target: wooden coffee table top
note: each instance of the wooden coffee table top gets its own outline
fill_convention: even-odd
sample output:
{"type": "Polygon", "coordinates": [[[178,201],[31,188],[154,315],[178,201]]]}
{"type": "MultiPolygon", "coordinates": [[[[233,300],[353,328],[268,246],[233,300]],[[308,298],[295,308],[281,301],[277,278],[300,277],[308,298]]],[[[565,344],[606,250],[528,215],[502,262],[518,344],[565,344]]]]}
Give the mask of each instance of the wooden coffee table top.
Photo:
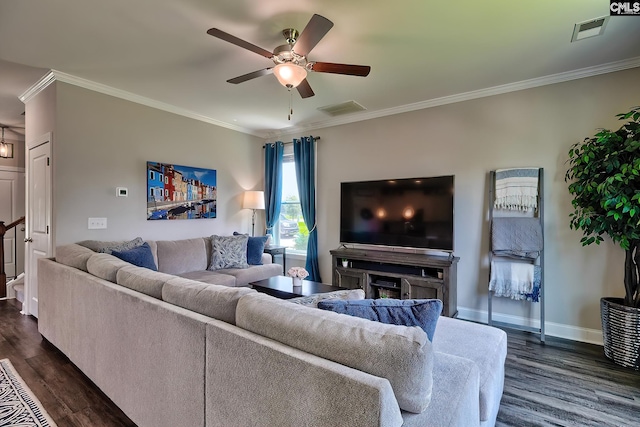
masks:
{"type": "Polygon", "coordinates": [[[300,290],[296,289],[295,293],[293,289],[293,282],[291,277],[283,276],[275,276],[268,279],[250,283],[250,286],[260,292],[274,296],[281,299],[288,299],[296,297],[308,296],[313,294],[344,290],[349,289],[313,281],[303,280],[300,290]]]}

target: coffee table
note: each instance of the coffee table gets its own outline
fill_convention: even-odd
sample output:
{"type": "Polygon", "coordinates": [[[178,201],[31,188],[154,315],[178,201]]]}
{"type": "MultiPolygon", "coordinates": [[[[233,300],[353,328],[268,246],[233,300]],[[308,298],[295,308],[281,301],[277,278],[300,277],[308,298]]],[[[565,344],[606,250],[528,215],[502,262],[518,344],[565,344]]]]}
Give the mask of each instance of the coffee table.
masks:
{"type": "Polygon", "coordinates": [[[344,290],[348,290],[348,288],[334,286],[313,281],[303,280],[302,286],[294,291],[291,277],[281,276],[275,276],[267,279],[250,283],[251,287],[259,292],[265,293],[281,299],[290,299],[296,297],[308,296],[313,294],[344,290]]]}

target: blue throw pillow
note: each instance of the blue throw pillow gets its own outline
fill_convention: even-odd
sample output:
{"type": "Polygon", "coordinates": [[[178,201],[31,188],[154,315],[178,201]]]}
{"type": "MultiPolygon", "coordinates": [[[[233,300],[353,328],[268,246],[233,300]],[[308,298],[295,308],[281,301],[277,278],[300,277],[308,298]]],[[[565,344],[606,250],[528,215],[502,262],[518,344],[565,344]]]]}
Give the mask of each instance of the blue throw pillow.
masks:
{"type": "MultiPolygon", "coordinates": [[[[262,255],[264,251],[264,248],[269,236],[260,236],[256,237],[248,237],[247,248],[247,263],[250,265],[262,265],[262,255]]],[[[234,232],[233,235],[239,235],[242,233],[234,232]]]]}
{"type": "Polygon", "coordinates": [[[129,250],[121,251],[112,251],[112,254],[122,260],[137,266],[147,268],[157,272],[157,267],[149,244],[145,241],[142,245],[129,250]]]}
{"type": "Polygon", "coordinates": [[[409,300],[387,299],[365,299],[363,300],[328,300],[318,302],[318,308],[389,324],[409,326],[418,326],[425,331],[430,341],[432,341],[437,322],[443,307],[442,301],[437,299],[423,299],[409,300]]]}

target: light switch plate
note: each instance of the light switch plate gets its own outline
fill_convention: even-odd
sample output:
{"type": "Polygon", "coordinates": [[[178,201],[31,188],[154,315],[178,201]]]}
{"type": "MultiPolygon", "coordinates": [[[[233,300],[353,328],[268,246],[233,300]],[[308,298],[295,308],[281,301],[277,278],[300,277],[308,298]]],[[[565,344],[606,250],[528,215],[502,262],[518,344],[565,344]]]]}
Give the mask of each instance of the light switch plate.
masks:
{"type": "Polygon", "coordinates": [[[89,218],[88,221],[88,229],[106,229],[107,227],[107,218],[89,218]]]}

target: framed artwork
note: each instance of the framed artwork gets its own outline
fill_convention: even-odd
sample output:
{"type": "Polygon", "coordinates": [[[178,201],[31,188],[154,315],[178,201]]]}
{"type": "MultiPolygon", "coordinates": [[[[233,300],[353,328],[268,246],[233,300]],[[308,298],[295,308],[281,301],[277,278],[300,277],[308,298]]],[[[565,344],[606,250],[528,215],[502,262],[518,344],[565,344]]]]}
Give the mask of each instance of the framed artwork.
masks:
{"type": "Polygon", "coordinates": [[[216,170],[155,162],[147,162],[147,220],[154,220],[191,219],[216,218],[217,208],[217,181],[216,170]]]}

